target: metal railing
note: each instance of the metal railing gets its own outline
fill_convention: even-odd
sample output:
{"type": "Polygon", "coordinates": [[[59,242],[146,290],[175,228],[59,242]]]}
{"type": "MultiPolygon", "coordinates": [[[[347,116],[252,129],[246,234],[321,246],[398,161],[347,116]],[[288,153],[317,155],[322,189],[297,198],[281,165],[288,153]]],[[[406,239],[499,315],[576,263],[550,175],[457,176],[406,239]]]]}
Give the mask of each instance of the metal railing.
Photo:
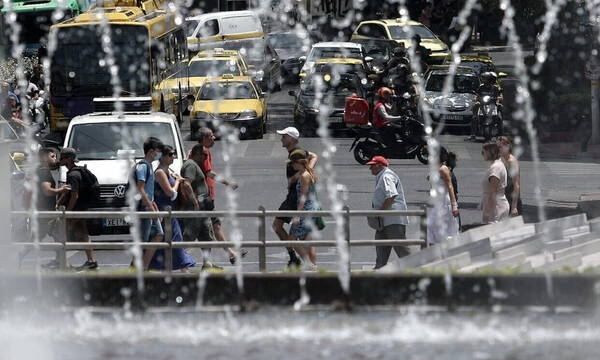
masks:
{"type": "MultiPolygon", "coordinates": [[[[170,274],[172,270],[172,248],[220,248],[235,247],[237,243],[230,241],[190,241],[172,242],[172,232],[171,219],[202,218],[220,217],[259,218],[258,241],[243,241],[241,245],[249,248],[253,247],[258,248],[259,271],[266,271],[266,248],[271,247],[325,247],[337,246],[337,240],[322,240],[266,241],[266,220],[270,217],[286,217],[303,216],[310,217],[343,215],[344,237],[348,247],[349,255],[352,246],[400,246],[418,245],[422,248],[427,246],[426,238],[427,228],[426,222],[427,210],[425,206],[418,210],[351,210],[346,205],[340,213],[329,210],[307,211],[294,211],[266,210],[261,205],[257,211],[172,211],[168,207],[166,211],[154,212],[101,211],[39,211],[34,213],[23,211],[12,211],[12,217],[30,217],[35,216],[39,219],[60,219],[64,231],[59,242],[50,243],[34,242],[13,242],[14,246],[37,248],[41,250],[52,250],[57,251],[60,268],[65,269],[67,264],[66,257],[66,252],[70,250],[127,250],[135,246],[139,246],[143,249],[165,249],[165,270],[170,274]],[[164,218],[164,242],[159,242],[70,242],[66,242],[66,219],[121,219],[126,220],[132,217],[140,219],[149,218],[164,218]],[[350,240],[350,218],[364,216],[419,216],[420,232],[424,235],[424,239],[396,239],[376,240],[366,239],[350,240]]],[[[350,255],[348,266],[350,270],[350,255]]]]}

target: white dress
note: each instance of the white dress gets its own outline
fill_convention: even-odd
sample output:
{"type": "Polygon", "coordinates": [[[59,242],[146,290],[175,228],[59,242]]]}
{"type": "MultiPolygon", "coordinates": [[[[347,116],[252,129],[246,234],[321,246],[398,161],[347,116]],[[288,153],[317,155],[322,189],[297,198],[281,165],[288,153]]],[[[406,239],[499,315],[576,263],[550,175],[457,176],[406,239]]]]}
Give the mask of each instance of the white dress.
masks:
{"type": "Polygon", "coordinates": [[[487,210],[492,212],[487,215],[488,219],[487,223],[495,223],[509,217],[509,204],[505,195],[505,189],[507,185],[507,172],[503,163],[499,158],[491,164],[482,180],[482,185],[483,193],[481,205],[482,211],[482,223],[483,221],[483,211],[485,211],[490,192],[489,177],[496,177],[499,181],[499,185],[494,200],[494,204],[487,210]]]}
{"type": "Polygon", "coordinates": [[[457,235],[459,232],[458,218],[453,215],[452,212],[451,200],[446,186],[443,181],[439,178],[437,188],[441,190],[438,202],[433,206],[435,207],[429,209],[427,216],[427,243],[432,244],[440,243],[451,237],[457,235]]]}

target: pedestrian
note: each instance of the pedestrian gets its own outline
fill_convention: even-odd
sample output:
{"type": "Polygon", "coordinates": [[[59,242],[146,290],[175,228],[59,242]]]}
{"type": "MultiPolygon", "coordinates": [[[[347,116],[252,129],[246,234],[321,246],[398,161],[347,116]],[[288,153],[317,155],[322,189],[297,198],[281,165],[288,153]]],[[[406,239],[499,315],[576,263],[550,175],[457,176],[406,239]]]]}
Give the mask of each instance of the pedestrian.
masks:
{"type": "MultiPolygon", "coordinates": [[[[298,130],[294,127],[289,127],[276,131],[281,137],[282,146],[288,151],[288,157],[286,165],[287,189],[286,199],[280,205],[279,210],[288,211],[297,210],[298,201],[297,196],[296,185],[301,173],[295,170],[290,159],[292,152],[296,151],[303,152],[307,161],[307,168],[314,169],[318,159],[317,155],[300,147],[298,143],[300,135],[298,130]]],[[[289,239],[289,235],[284,228],[284,224],[288,224],[292,221],[291,217],[276,217],[273,222],[272,227],[280,240],[285,241],[289,239]]],[[[299,266],[303,263],[296,253],[293,248],[287,248],[290,259],[287,266],[299,266]]]]}
{"type": "MultiPolygon", "coordinates": [[[[135,184],[141,199],[137,203],[137,211],[159,212],[157,205],[154,201],[154,193],[155,181],[152,161],[160,159],[163,144],[157,137],[148,137],[143,144],[144,158],[135,165],[134,170],[134,176],[135,184]]],[[[164,232],[161,223],[157,217],[145,218],[139,219],[139,231],[140,237],[143,242],[161,242],[164,238],[164,232]]],[[[143,269],[147,270],[156,250],[151,248],[143,251],[143,269]]]]}
{"type": "MultiPolygon", "coordinates": [[[[457,157],[455,153],[453,152],[448,152],[448,156],[446,164],[450,171],[452,184],[454,191],[457,204],[460,207],[458,200],[458,193],[459,195],[457,177],[455,176],[454,169],[456,168],[457,164],[457,157]]],[[[462,226],[461,217],[460,212],[458,218],[459,228],[459,232],[462,226]]]]}
{"type": "Polygon", "coordinates": [[[431,21],[430,21],[432,14],[432,4],[428,1],[424,6],[420,13],[419,20],[420,23],[429,28],[431,28],[431,21]]]}
{"type": "Polygon", "coordinates": [[[459,231],[458,217],[459,213],[456,195],[452,182],[450,170],[447,165],[448,157],[448,152],[444,147],[440,147],[438,160],[439,166],[439,179],[435,182],[428,176],[431,188],[439,194],[439,199],[434,205],[433,209],[428,213],[427,220],[427,240],[428,244],[435,244],[440,243],[453,236],[457,235],[459,231]]]}
{"type": "MultiPolygon", "coordinates": [[[[66,211],[87,211],[90,205],[91,185],[89,181],[89,177],[84,175],[84,169],[75,165],[78,161],[75,148],[65,147],[60,151],[60,165],[67,167],[66,181],[69,191],[64,193],[57,201],[56,206],[61,206],[65,201],[66,205],[66,211]]],[[[88,231],[86,219],[76,218],[66,220],[67,236],[67,242],[91,242],[88,231]]],[[[92,248],[85,250],[87,258],[86,262],[77,268],[77,270],[91,270],[99,267],[94,257],[94,252],[92,248]]]]}
{"type": "Polygon", "coordinates": [[[511,137],[503,136],[498,139],[498,144],[502,161],[506,168],[507,174],[507,185],[505,189],[505,195],[509,203],[510,211],[510,216],[515,216],[522,215],[522,202],[520,194],[520,165],[518,160],[512,153],[513,141],[511,137]]]}
{"type": "MultiPolygon", "coordinates": [[[[57,196],[61,195],[69,191],[69,187],[65,185],[57,188],[57,183],[51,171],[59,169],[59,165],[55,150],[51,148],[43,148],[38,151],[39,165],[36,171],[37,177],[37,194],[36,209],[39,211],[55,211],[57,196]]],[[[57,219],[46,219],[38,218],[37,224],[38,228],[37,234],[40,241],[45,237],[48,236],[58,242],[58,236],[57,219]]],[[[59,267],[58,256],[58,250],[55,259],[41,266],[48,269],[56,269],[59,267]]],[[[31,192],[26,190],[26,197],[31,200],[31,192]]],[[[30,250],[31,249],[27,249],[21,254],[21,258],[30,250]]]]}
{"type": "MultiPolygon", "coordinates": [[[[187,185],[188,186],[184,186],[185,200],[184,210],[205,211],[210,206],[210,193],[201,164],[206,160],[207,154],[207,150],[202,144],[196,144],[192,149],[189,158],[184,163],[181,169],[181,175],[187,185]]],[[[184,241],[214,241],[215,237],[211,219],[204,217],[186,219],[183,234],[184,241]]],[[[203,248],[203,263],[202,270],[211,269],[218,270],[222,270],[222,268],[211,263],[209,259],[209,251],[203,248]]]]}
{"type": "Polygon", "coordinates": [[[491,142],[483,145],[482,150],[482,155],[484,160],[490,162],[490,166],[486,172],[482,182],[483,190],[483,194],[481,203],[482,215],[482,222],[486,224],[498,222],[508,217],[509,213],[509,205],[505,195],[505,189],[507,185],[507,174],[506,169],[500,158],[499,146],[495,143],[491,142]]]}
{"type": "MultiPolygon", "coordinates": [[[[289,156],[293,169],[300,174],[295,186],[297,197],[297,211],[317,211],[319,208],[316,192],[315,184],[319,179],[312,169],[308,165],[305,152],[302,150],[295,150],[289,156]]],[[[291,240],[311,240],[311,232],[316,227],[315,222],[315,218],[297,217],[292,218],[292,223],[289,234],[291,240]]],[[[310,247],[307,251],[307,247],[294,247],[295,251],[300,255],[309,269],[316,270],[316,251],[315,247],[310,247]]]]}
{"type": "MultiPolygon", "coordinates": [[[[161,155],[158,166],[154,173],[155,183],[154,199],[159,211],[166,211],[168,206],[174,208],[178,195],[178,191],[183,180],[181,176],[172,172],[169,167],[173,162],[176,155],[174,148],[168,145],[163,145],[161,155]]],[[[189,272],[188,268],[194,266],[196,262],[193,257],[182,248],[174,248],[172,251],[172,269],[184,272],[189,272]]],[[[156,269],[165,269],[164,257],[165,251],[161,249],[156,251],[155,255],[150,263],[149,268],[156,269]]],[[[184,241],[178,219],[171,217],[172,242],[179,242],[184,241]]],[[[164,221],[167,219],[163,219],[161,223],[162,228],[165,229],[164,221]]]]}
{"type": "MultiPolygon", "coordinates": [[[[376,210],[407,210],[403,189],[400,179],[389,167],[389,164],[386,158],[382,156],[374,156],[367,164],[370,168],[371,174],[375,176],[375,189],[372,200],[372,207],[376,210]]],[[[375,235],[375,240],[394,239],[404,239],[408,222],[408,217],[399,215],[378,217],[375,220],[378,224],[375,235]]],[[[376,246],[376,262],[374,271],[386,265],[391,253],[392,246],[376,246]]],[[[408,247],[404,246],[393,246],[394,250],[399,258],[406,256],[410,253],[408,247]]]]}
{"type": "MultiPolygon", "coordinates": [[[[206,153],[206,157],[201,166],[203,172],[210,192],[210,198],[214,204],[215,197],[215,180],[216,180],[227,186],[229,186],[234,190],[238,189],[238,184],[234,181],[222,177],[213,170],[212,163],[212,157],[210,149],[215,143],[215,137],[212,130],[206,127],[201,127],[198,132],[199,136],[199,143],[205,147],[206,153]]],[[[217,217],[212,217],[211,219],[214,233],[216,240],[224,242],[227,241],[222,225],[221,220],[217,217]]],[[[224,250],[228,253],[230,262],[233,266],[237,259],[237,255],[231,247],[228,247],[224,250]]],[[[246,249],[241,249],[241,255],[243,259],[248,253],[246,249]]],[[[214,205],[212,207],[205,210],[214,210],[214,205]]]]}

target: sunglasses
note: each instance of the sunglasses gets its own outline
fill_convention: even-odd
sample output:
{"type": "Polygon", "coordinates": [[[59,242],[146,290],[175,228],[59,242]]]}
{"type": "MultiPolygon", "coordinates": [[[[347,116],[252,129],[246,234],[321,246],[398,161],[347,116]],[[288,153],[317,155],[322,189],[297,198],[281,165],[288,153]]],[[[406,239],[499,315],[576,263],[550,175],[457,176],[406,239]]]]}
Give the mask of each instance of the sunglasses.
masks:
{"type": "Polygon", "coordinates": [[[166,154],[166,155],[171,157],[176,155],[176,153],[174,152],[170,152],[166,154]]]}

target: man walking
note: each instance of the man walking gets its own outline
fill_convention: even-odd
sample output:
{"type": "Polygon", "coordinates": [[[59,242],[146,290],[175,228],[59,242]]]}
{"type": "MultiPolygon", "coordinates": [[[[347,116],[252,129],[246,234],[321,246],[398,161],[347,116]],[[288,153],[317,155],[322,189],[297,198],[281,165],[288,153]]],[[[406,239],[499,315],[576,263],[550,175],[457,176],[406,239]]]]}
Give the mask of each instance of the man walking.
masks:
{"type": "MultiPolygon", "coordinates": [[[[66,200],[66,211],[87,211],[89,207],[89,198],[91,191],[91,185],[87,176],[84,176],[82,168],[76,166],[77,158],[75,149],[68,147],[64,147],[60,153],[60,165],[65,166],[68,170],[66,176],[67,186],[70,188],[68,192],[68,200],[66,200]]],[[[91,242],[89,236],[86,219],[66,219],[67,237],[67,242],[91,242]]],[[[96,269],[98,265],[95,259],[93,249],[85,250],[87,261],[82,265],[77,268],[77,270],[89,270],[96,269]]],[[[57,206],[61,205],[66,196],[61,196],[57,202],[57,206]]]]}
{"type": "MultiPolygon", "coordinates": [[[[137,211],[143,211],[158,212],[158,208],[154,200],[154,186],[155,182],[152,161],[160,157],[162,149],[162,143],[158,138],[150,137],[143,143],[144,158],[135,165],[135,172],[134,174],[135,182],[140,198],[137,204],[137,211]]],[[[139,234],[143,242],[159,242],[163,240],[164,234],[161,223],[158,218],[144,218],[139,220],[139,234]]],[[[143,257],[143,269],[147,270],[156,250],[154,249],[145,249],[143,257]]]]}
{"type": "MultiPolygon", "coordinates": [[[[181,169],[181,175],[185,181],[182,191],[186,199],[186,210],[206,211],[210,204],[210,192],[201,165],[205,160],[207,156],[207,150],[202,144],[196,144],[192,149],[189,158],[184,163],[181,169]]],[[[186,219],[183,234],[184,241],[214,241],[215,237],[211,220],[207,218],[194,218],[190,219],[186,219]]],[[[208,249],[203,249],[203,270],[210,268],[218,270],[222,270],[222,268],[214,265],[209,261],[209,253],[208,249]]]]}
{"type": "MultiPolygon", "coordinates": [[[[371,173],[375,176],[375,189],[372,200],[372,207],[376,210],[407,210],[403,189],[402,185],[399,178],[392,170],[388,168],[389,162],[382,156],[375,156],[366,164],[370,166],[371,173]]],[[[404,239],[408,222],[407,216],[386,216],[378,218],[382,227],[376,231],[375,240],[392,239],[404,239]]],[[[376,261],[375,270],[381,268],[387,264],[391,251],[392,246],[376,246],[376,261]]],[[[408,246],[393,246],[394,250],[399,258],[403,257],[409,254],[408,246]]]]}
{"type": "MultiPolygon", "coordinates": [[[[55,150],[50,148],[41,148],[38,153],[40,165],[37,170],[37,182],[38,186],[37,203],[36,207],[38,211],[55,211],[56,207],[56,202],[57,196],[61,195],[69,191],[69,187],[65,185],[58,188],[55,180],[52,175],[51,171],[59,168],[59,164],[57,159],[55,150]]],[[[38,219],[38,236],[40,241],[47,235],[57,241],[56,226],[56,219],[38,219]]],[[[42,267],[50,269],[55,269],[59,267],[59,261],[55,259],[46,264],[43,264],[42,267]]]]}
{"type": "MultiPolygon", "coordinates": [[[[218,175],[212,168],[212,157],[210,149],[215,143],[215,137],[212,130],[206,127],[201,127],[198,132],[199,138],[200,138],[199,143],[205,147],[206,156],[201,166],[210,194],[210,198],[214,203],[215,197],[215,179],[226,186],[230,186],[234,190],[238,189],[238,184],[234,180],[229,180],[218,175]]],[[[217,217],[212,217],[211,220],[214,233],[216,240],[224,242],[227,240],[222,226],[221,220],[217,217]]],[[[228,253],[230,262],[233,266],[237,259],[237,255],[232,248],[229,247],[225,249],[228,253]]],[[[243,249],[241,251],[241,256],[243,257],[247,254],[247,250],[243,249]]],[[[214,210],[214,204],[212,208],[204,209],[207,210],[214,210]]]]}
{"type": "MultiPolygon", "coordinates": [[[[280,205],[279,210],[288,210],[292,211],[297,210],[297,199],[296,185],[301,173],[294,170],[290,157],[292,154],[303,153],[308,162],[308,166],[313,170],[319,157],[315,154],[299,147],[298,142],[300,134],[298,130],[294,127],[288,127],[282,130],[276,130],[281,137],[282,146],[288,151],[288,158],[286,164],[287,190],[286,198],[280,205]]],[[[276,217],[273,222],[272,227],[280,240],[284,241],[289,239],[289,235],[284,228],[284,224],[291,222],[291,217],[276,217]]],[[[288,266],[296,265],[300,266],[302,262],[300,258],[292,248],[287,248],[290,258],[288,266]]]]}

